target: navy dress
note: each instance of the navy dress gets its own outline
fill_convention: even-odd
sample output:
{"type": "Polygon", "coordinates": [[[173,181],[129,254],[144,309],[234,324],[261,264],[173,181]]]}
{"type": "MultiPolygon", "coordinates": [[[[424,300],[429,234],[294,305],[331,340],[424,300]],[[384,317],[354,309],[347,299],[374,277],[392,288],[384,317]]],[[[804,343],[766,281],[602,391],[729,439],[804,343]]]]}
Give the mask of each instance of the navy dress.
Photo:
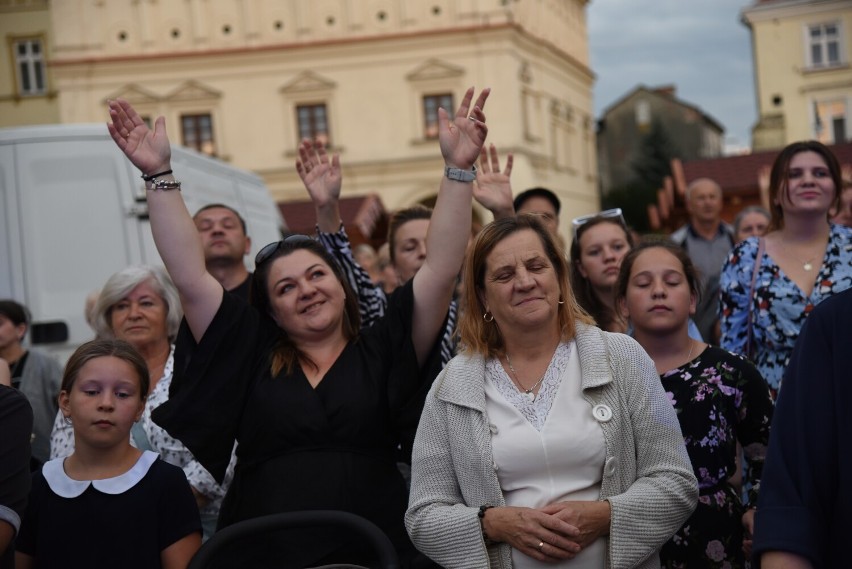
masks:
{"type": "Polygon", "coordinates": [[[676,411],[692,466],[699,485],[699,501],[695,511],[686,522],[662,548],[660,555],[662,566],[671,569],[700,567],[737,569],[745,566],[745,558],[742,550],[743,530],[741,519],[744,509],[739,493],[727,482],[736,472],[737,441],[742,445],[748,463],[743,480],[749,484],[749,504],[755,506],[768,439],[773,407],[768,386],[753,365],[741,356],[710,346],[691,361],[661,376],[662,385],[676,411]]]}
{"type": "MultiPolygon", "coordinates": [[[[219,527],[271,513],[322,509],[343,510],[363,516],[378,525],[392,540],[404,562],[417,556],[402,524],[407,502],[407,488],[396,466],[396,453],[401,441],[399,433],[413,433],[420,411],[419,401],[433,378],[434,365],[418,367],[411,337],[413,295],[410,283],[391,296],[387,315],[348,344],[315,389],[297,364],[292,373],[271,374],[270,355],[281,332],[272,320],[228,293],[201,342],[189,354],[187,367],[173,384],[170,400],[155,411],[154,419],[187,445],[199,461],[217,478],[222,479],[234,439],[238,441],[236,474],[220,511],[219,527]]],[[[233,557],[220,560],[221,566],[298,567],[339,562],[369,564],[375,560],[371,551],[349,532],[332,528],[300,528],[249,540],[233,550],[233,557]]],[[[441,357],[438,348],[429,360],[441,357]]]]}

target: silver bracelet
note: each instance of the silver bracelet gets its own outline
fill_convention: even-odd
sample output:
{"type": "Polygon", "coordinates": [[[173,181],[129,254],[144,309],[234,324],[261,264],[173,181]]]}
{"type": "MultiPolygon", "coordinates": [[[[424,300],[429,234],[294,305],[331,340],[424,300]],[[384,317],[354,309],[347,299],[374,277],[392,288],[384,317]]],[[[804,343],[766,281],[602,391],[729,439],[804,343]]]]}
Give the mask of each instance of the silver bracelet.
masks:
{"type": "Polygon", "coordinates": [[[167,180],[155,178],[147,182],[151,185],[148,188],[149,191],[158,191],[181,190],[181,182],[177,180],[167,180]]]}

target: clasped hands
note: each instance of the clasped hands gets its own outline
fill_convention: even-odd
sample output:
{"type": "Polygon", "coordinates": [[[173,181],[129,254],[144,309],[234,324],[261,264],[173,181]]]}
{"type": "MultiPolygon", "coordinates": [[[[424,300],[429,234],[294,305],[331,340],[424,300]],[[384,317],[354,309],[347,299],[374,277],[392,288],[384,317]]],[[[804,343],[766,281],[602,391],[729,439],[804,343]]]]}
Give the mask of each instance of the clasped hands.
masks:
{"type": "Polygon", "coordinates": [[[539,509],[519,507],[496,507],[487,510],[483,518],[483,528],[490,539],[506,543],[525,554],[542,562],[554,562],[575,557],[581,551],[599,537],[608,534],[611,514],[609,501],[573,501],[554,503],[539,509]]]}

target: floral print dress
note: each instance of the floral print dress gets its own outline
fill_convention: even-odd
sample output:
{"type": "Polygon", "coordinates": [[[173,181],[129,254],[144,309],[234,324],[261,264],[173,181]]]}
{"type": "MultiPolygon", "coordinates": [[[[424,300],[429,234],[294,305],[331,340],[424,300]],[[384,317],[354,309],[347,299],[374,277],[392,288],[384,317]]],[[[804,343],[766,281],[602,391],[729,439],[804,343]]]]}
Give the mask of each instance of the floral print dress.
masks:
{"type": "Polygon", "coordinates": [[[721,347],[733,352],[748,355],[748,313],[752,311],[752,359],[775,397],[800,330],[811,310],[818,304],[832,295],[852,287],[852,228],[832,224],[827,248],[810,296],[805,296],[801,289],[786,275],[769,255],[763,253],[755,282],[753,295],[750,299],[751,282],[759,241],[755,236],[742,242],[733,249],[723,268],[721,276],[721,347]]]}
{"type": "Polygon", "coordinates": [[[686,446],[699,486],[699,501],[696,511],[663,547],[660,554],[662,566],[668,568],[718,568],[733,569],[744,567],[746,560],[742,550],[743,530],[741,519],[745,509],[738,491],[729,484],[728,479],[736,473],[737,441],[743,447],[748,464],[743,478],[744,486],[749,484],[749,504],[756,504],[760,477],[768,443],[773,406],[767,385],[753,365],[744,358],[716,347],[708,347],[692,361],[661,375],[661,382],[677,413],[686,446]]]}

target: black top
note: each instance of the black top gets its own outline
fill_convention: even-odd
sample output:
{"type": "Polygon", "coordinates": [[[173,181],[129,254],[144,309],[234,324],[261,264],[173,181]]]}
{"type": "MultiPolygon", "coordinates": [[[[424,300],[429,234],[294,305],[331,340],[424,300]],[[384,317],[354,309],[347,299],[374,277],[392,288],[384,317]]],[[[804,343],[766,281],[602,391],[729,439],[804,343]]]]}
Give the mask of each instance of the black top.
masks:
{"type": "MultiPolygon", "coordinates": [[[[31,481],[30,468],[30,440],[33,424],[33,411],[26,397],[15,389],[0,384],[0,524],[8,523],[16,529],[25,509],[31,481]]],[[[9,569],[14,567],[14,547],[11,543],[5,552],[0,551],[0,569],[9,569]]]]}
{"type": "MultiPolygon", "coordinates": [[[[237,470],[220,513],[220,528],[245,519],[278,512],[320,509],[337,509],[355,513],[372,521],[387,533],[403,557],[413,551],[402,524],[407,502],[407,489],[394,461],[401,431],[412,432],[420,413],[411,411],[432,378],[420,372],[411,338],[413,295],[410,282],[391,296],[385,317],[348,344],[316,388],[312,387],[298,364],[291,375],[284,370],[273,378],[270,371],[270,354],[281,331],[272,320],[228,293],[200,343],[194,346],[189,365],[178,384],[173,383],[169,401],[153,412],[155,420],[182,441],[215,477],[222,479],[235,437],[239,441],[237,470]]],[[[239,548],[242,566],[261,566],[275,558],[300,566],[338,561],[362,562],[369,553],[358,550],[345,533],[327,529],[318,531],[292,531],[239,548]]],[[[431,358],[440,357],[438,342],[431,358]]]]}
{"type": "MultiPolygon", "coordinates": [[[[35,472],[29,503],[16,544],[16,549],[35,558],[35,565],[40,569],[75,567],[97,568],[152,569],[162,566],[160,556],[163,550],[188,535],[201,531],[198,509],[186,478],[181,469],[156,458],[152,462],[143,455],[131,471],[109,481],[94,481],[80,493],[72,487],[79,487],[82,483],[58,480],[63,476],[52,476],[49,484],[44,471],[35,472]],[[61,485],[64,497],[56,493],[52,486],[61,485]],[[151,462],[147,472],[139,472],[144,462],[151,462]]],[[[57,462],[60,466],[64,459],[47,462],[44,469],[57,462]]]]}

